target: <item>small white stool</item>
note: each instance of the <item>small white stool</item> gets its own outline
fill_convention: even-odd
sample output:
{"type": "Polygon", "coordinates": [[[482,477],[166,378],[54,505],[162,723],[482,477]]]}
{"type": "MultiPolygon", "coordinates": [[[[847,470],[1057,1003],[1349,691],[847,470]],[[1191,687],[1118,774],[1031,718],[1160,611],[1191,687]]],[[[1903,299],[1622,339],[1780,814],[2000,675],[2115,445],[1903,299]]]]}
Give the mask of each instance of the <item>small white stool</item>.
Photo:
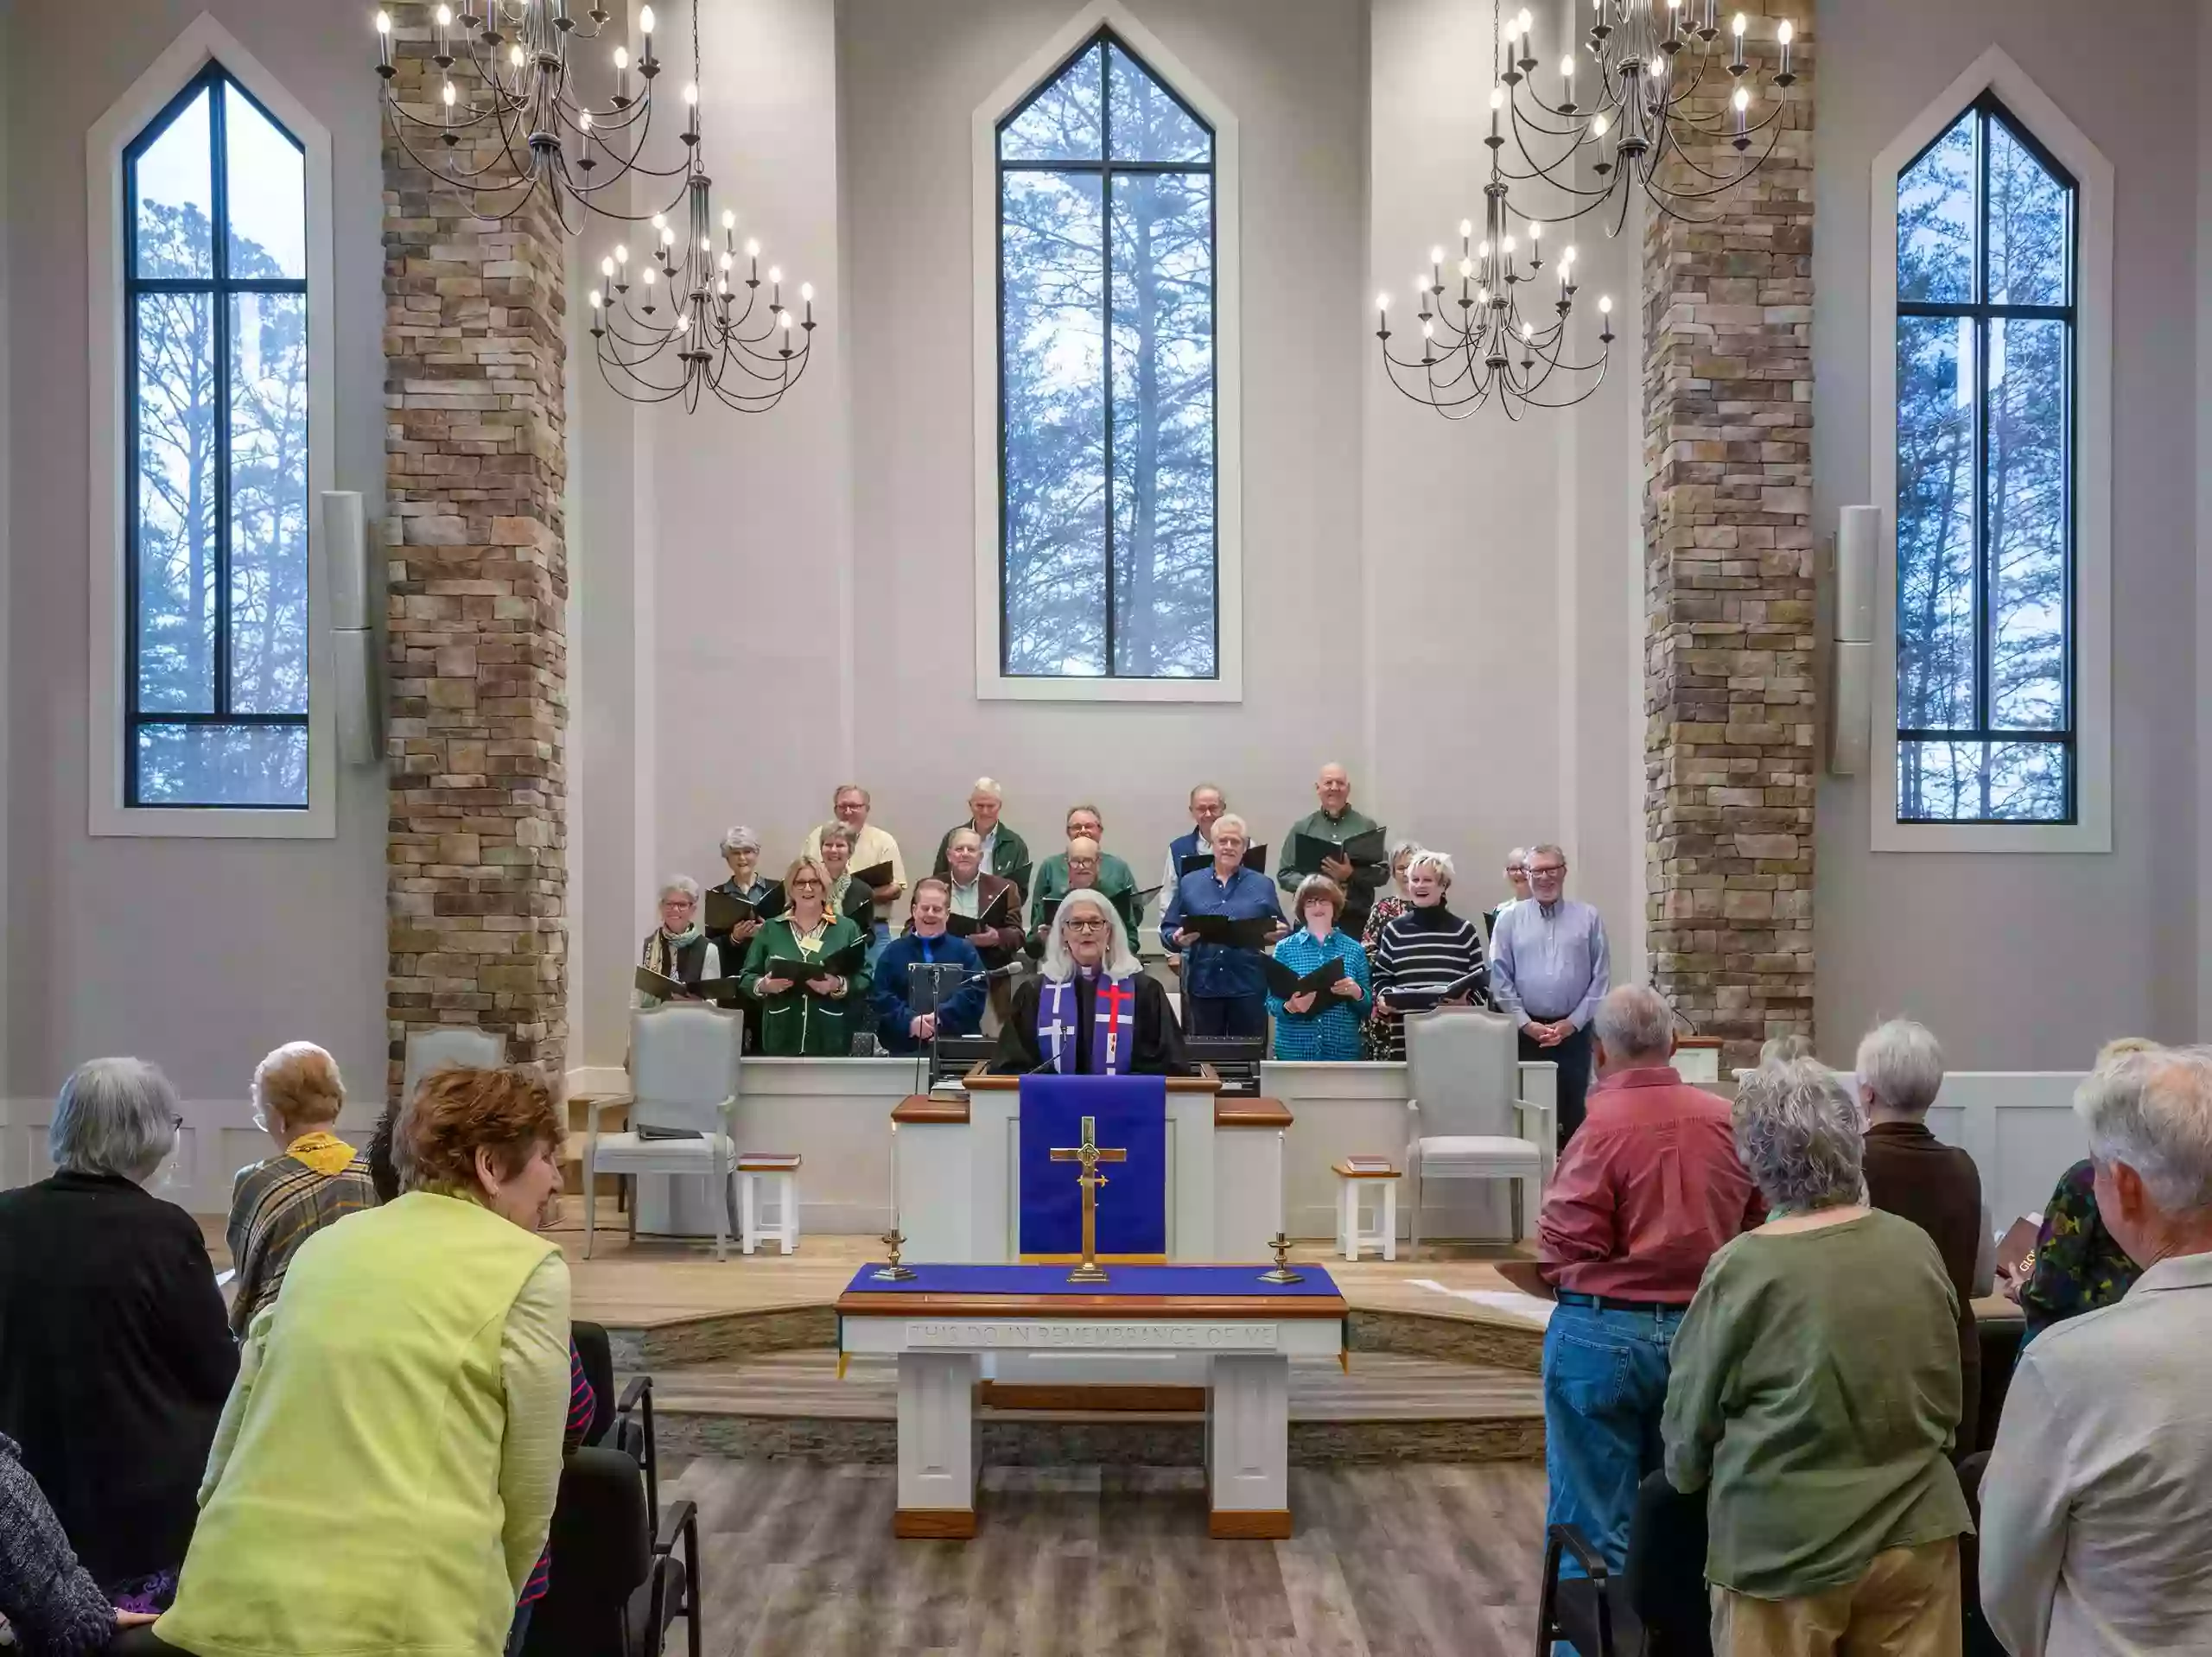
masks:
{"type": "Polygon", "coordinates": [[[766,1235],[779,1242],[783,1255],[794,1254],[799,1236],[799,1203],[797,1177],[803,1159],[798,1154],[782,1155],[741,1155],[737,1160],[735,1178],[740,1190],[741,1252],[748,1256],[755,1252],[756,1243],[762,1240],[760,1184],[769,1181],[776,1223],[766,1235]]]}
{"type": "Polygon", "coordinates": [[[1383,1260],[1395,1260],[1396,1190],[1401,1171],[1387,1164],[1377,1165],[1363,1161],[1358,1165],[1343,1160],[1332,1166],[1338,1178],[1337,1248],[1344,1259],[1357,1260],[1363,1247],[1376,1246],[1383,1260]],[[1376,1231],[1364,1232],[1360,1228],[1363,1193],[1370,1190],[1379,1191],[1376,1231]]]}

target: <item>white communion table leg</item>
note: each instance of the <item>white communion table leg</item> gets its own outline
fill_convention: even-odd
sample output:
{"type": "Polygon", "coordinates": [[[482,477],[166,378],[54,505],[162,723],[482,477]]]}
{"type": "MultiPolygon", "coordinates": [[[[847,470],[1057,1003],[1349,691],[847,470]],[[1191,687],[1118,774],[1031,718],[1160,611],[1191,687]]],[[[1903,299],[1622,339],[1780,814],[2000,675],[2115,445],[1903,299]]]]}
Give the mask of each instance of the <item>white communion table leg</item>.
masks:
{"type": "Polygon", "coordinates": [[[981,1469],[982,1438],[974,1413],[979,1359],[974,1353],[905,1352],[898,1356],[898,1506],[894,1517],[894,1535],[900,1538],[965,1539],[976,1534],[975,1496],[981,1469]]]}
{"type": "Polygon", "coordinates": [[[1287,1358],[1281,1355],[1217,1355],[1212,1362],[1207,1423],[1206,1454],[1210,1501],[1209,1534],[1216,1538],[1284,1539],[1293,1534],[1287,1496],[1287,1358]]]}

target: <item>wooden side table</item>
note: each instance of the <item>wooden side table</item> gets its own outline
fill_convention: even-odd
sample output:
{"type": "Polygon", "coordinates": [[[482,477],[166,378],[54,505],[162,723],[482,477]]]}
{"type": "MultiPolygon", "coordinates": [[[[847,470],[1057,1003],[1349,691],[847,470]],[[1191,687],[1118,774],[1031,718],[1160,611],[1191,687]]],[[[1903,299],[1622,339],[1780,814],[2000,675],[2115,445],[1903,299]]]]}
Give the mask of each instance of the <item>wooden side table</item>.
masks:
{"type": "Polygon", "coordinates": [[[763,1240],[760,1185],[767,1182],[774,1206],[776,1224],[764,1235],[778,1242],[784,1256],[795,1253],[799,1233],[798,1173],[803,1159],[797,1155],[741,1155],[736,1159],[736,1177],[741,1199],[741,1253],[753,1254],[758,1241],[763,1240]]]}
{"type": "Polygon", "coordinates": [[[1343,1259],[1358,1260],[1363,1247],[1376,1246],[1385,1261],[1395,1260],[1396,1191],[1402,1171],[1393,1166],[1356,1166],[1341,1160],[1332,1166],[1338,1181],[1337,1246],[1343,1259]],[[1376,1193],[1378,1229],[1370,1233],[1361,1230],[1362,1209],[1370,1192],[1376,1193]]]}

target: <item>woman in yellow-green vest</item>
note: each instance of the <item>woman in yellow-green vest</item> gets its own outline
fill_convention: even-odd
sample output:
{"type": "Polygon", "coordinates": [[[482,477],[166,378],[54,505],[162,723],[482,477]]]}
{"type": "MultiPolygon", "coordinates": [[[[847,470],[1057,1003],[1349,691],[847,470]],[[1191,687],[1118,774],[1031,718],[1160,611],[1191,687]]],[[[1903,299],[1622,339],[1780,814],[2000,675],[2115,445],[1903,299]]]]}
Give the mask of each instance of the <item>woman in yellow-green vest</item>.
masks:
{"type": "Polygon", "coordinates": [[[198,1657],[306,1657],[372,1651],[397,1657],[498,1657],[547,1534],[558,1484],[569,1390],[569,1287],[566,1263],[536,1228],[559,1186],[560,1115],[546,1083],[526,1070],[452,1069],[433,1074],[400,1118],[395,1149],[404,1193],[391,1204],[350,1216],[311,1237],[292,1259],[281,1295],[251,1324],[200,1494],[200,1513],[174,1603],[152,1630],[161,1642],[198,1657]]]}

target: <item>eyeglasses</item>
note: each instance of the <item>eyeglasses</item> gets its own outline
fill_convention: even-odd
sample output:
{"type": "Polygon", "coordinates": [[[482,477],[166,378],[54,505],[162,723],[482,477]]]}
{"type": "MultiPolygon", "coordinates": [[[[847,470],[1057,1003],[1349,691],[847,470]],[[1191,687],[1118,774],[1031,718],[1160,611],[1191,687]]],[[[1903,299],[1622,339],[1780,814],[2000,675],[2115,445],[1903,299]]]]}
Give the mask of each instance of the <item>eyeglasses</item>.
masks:
{"type": "Polygon", "coordinates": [[[1108,930],[1109,924],[1103,918],[1094,917],[1071,917],[1065,924],[1065,930],[1071,932],[1103,931],[1108,930]]]}
{"type": "Polygon", "coordinates": [[[1540,867],[1531,866],[1526,872],[1531,879],[1557,879],[1567,872],[1565,864],[1540,867]]]}
{"type": "Polygon", "coordinates": [[[820,891],[823,884],[818,879],[811,877],[802,877],[790,882],[791,891],[820,891]]]}

